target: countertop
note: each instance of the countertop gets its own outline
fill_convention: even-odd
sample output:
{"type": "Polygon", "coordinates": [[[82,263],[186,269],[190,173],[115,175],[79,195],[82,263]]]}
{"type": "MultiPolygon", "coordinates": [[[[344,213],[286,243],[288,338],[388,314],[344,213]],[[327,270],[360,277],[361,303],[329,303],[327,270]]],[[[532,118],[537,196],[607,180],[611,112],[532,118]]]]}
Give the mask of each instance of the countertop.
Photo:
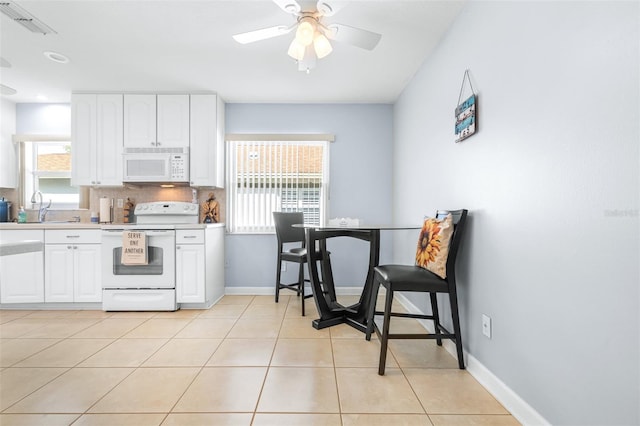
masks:
{"type": "MultiPolygon", "coordinates": [[[[140,224],[99,224],[84,222],[54,222],[34,223],[24,223],[8,222],[0,223],[0,230],[40,229],[114,229],[128,227],[146,228],[151,229],[155,227],[160,227],[163,225],[149,224],[142,225],[140,224]]],[[[176,224],[172,226],[176,229],[204,229],[210,227],[224,227],[224,223],[207,224],[201,223],[196,224],[176,224]]]]}

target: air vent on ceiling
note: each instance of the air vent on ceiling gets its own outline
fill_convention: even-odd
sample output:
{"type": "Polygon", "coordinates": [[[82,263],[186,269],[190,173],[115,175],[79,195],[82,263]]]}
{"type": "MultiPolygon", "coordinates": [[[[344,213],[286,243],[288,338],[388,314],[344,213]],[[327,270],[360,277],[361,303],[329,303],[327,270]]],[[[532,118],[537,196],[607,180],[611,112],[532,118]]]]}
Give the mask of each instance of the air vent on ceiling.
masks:
{"type": "Polygon", "coordinates": [[[0,11],[14,21],[35,33],[40,33],[44,35],[49,34],[56,34],[56,31],[41,21],[19,6],[14,2],[0,2],[0,11]]]}

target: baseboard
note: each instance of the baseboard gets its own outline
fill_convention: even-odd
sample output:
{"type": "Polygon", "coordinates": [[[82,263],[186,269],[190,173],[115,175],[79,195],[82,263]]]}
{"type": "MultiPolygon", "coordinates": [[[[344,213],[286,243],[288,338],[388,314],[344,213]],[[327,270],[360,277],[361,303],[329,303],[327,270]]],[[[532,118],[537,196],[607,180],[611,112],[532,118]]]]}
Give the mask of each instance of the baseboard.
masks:
{"type": "MultiPolygon", "coordinates": [[[[464,356],[466,360],[466,370],[489,392],[523,425],[549,426],[551,424],[500,379],[468,352],[464,351],[464,356]]],[[[401,293],[397,293],[393,295],[410,313],[425,314],[419,309],[401,293]]],[[[457,354],[455,344],[449,340],[444,340],[443,346],[452,356],[457,358],[457,354]]],[[[432,321],[426,320],[419,320],[422,325],[430,332],[434,332],[432,321]]]]}
{"type": "MultiPolygon", "coordinates": [[[[274,288],[270,286],[271,287],[225,287],[225,295],[274,295],[274,288]]],[[[336,287],[335,289],[337,295],[359,295],[362,291],[362,287],[336,287]]],[[[305,291],[306,294],[312,294],[311,288],[307,287],[305,291]]],[[[282,290],[280,294],[289,294],[283,290],[282,290]]]]}

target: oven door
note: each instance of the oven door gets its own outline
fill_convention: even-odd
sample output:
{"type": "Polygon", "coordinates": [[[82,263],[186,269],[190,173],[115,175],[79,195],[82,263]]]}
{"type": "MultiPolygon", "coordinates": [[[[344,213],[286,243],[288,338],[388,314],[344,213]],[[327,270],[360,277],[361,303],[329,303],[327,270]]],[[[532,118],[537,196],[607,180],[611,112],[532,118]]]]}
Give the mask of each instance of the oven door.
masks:
{"type": "Polygon", "coordinates": [[[102,259],[103,289],[152,289],[175,288],[175,230],[144,230],[146,236],[148,252],[148,263],[144,265],[122,265],[122,250],[123,232],[128,232],[121,230],[102,230],[102,259]]]}

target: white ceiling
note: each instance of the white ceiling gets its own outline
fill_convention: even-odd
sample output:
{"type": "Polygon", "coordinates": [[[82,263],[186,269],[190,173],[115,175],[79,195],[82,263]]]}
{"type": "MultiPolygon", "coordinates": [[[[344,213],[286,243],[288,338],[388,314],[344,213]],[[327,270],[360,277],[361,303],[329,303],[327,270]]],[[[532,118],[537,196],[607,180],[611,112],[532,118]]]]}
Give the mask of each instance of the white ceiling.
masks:
{"type": "Polygon", "coordinates": [[[69,102],[71,91],[147,91],[180,92],[214,91],[227,102],[276,103],[393,103],[457,16],[464,2],[451,0],[375,1],[351,1],[334,16],[324,18],[324,23],[340,23],[380,33],[383,38],[372,52],[336,42],[332,54],[318,61],[316,68],[308,74],[298,71],[295,62],[286,53],[294,33],[242,46],[231,38],[233,34],[279,25],[291,25],[296,21],[270,0],[197,0],[124,0],[76,0],[68,1],[40,0],[19,0],[17,4],[55,30],[57,34],[44,35],[33,33],[2,14],[0,19],[0,55],[11,63],[11,68],[0,68],[0,82],[17,90],[17,94],[4,97],[14,102],[44,102],[35,96],[46,95],[46,102],[69,102]],[[43,51],[55,51],[71,58],[68,64],[53,63],[43,55],[43,51]]]}

